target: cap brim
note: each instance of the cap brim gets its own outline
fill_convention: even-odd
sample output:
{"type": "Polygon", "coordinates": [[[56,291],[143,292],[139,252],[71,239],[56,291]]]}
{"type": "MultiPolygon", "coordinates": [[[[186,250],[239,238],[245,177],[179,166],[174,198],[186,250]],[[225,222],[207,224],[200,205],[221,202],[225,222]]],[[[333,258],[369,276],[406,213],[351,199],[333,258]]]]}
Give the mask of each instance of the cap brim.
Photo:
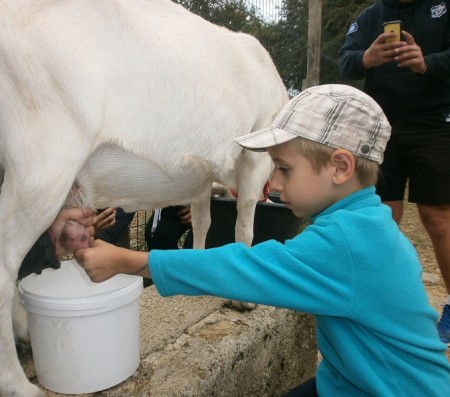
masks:
{"type": "Polygon", "coordinates": [[[298,137],[297,135],[277,128],[269,127],[264,129],[244,135],[234,139],[236,143],[249,150],[254,151],[265,151],[269,148],[286,142],[298,137]]]}

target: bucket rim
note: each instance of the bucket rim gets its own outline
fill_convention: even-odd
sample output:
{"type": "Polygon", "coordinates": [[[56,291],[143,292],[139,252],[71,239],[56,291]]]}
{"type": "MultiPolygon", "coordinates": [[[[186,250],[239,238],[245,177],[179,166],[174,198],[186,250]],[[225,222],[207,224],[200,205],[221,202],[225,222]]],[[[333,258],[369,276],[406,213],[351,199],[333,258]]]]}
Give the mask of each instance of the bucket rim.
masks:
{"type": "Polygon", "coordinates": [[[18,285],[19,298],[27,311],[32,313],[55,317],[74,317],[103,312],[110,311],[125,305],[139,298],[143,290],[143,281],[141,276],[127,276],[131,278],[127,284],[116,289],[98,292],[88,296],[70,297],[60,297],[41,294],[35,291],[31,292],[32,288],[32,284],[27,285],[26,278],[20,281],[18,285]]]}

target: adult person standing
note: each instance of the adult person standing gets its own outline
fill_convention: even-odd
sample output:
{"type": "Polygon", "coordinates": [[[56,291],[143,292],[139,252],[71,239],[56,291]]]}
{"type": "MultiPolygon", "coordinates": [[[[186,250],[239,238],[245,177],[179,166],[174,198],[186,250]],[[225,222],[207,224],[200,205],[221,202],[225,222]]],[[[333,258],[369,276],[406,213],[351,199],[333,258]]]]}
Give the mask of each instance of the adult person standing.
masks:
{"type": "MultiPolygon", "coordinates": [[[[440,337],[443,342],[450,343],[450,47],[449,2],[445,0],[381,0],[364,10],[351,25],[339,53],[341,71],[344,76],[351,79],[365,79],[363,90],[379,103],[387,116],[392,127],[392,134],[386,149],[384,162],[381,166],[381,177],[377,185],[377,192],[385,203],[391,207],[394,220],[399,224],[402,219],[406,186],[409,190],[408,201],[416,203],[421,220],[431,239],[448,294],[438,326],[440,337]],[[401,41],[393,41],[395,33],[383,33],[383,23],[395,20],[401,20],[401,41]]],[[[415,298],[411,297],[412,305],[415,298]]]]}

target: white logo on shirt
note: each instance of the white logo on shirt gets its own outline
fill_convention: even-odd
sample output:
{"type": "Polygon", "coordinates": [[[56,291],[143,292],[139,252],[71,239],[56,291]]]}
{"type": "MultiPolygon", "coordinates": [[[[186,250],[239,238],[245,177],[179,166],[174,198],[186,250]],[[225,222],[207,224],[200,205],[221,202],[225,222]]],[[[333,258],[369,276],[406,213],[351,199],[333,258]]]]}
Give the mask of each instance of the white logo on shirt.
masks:
{"type": "Polygon", "coordinates": [[[447,11],[446,5],[444,2],[439,5],[431,7],[431,18],[439,18],[444,15],[447,11]]]}
{"type": "Polygon", "coordinates": [[[350,34],[357,31],[358,29],[358,25],[355,21],[354,23],[352,23],[348,30],[347,34],[350,34]]]}

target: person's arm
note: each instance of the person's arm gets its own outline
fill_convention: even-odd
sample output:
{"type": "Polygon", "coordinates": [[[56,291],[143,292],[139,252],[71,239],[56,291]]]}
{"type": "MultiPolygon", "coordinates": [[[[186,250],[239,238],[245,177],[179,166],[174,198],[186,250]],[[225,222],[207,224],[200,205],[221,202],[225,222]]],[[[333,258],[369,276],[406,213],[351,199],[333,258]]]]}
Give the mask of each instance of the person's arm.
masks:
{"type": "MultiPolygon", "coordinates": [[[[429,52],[422,56],[422,51],[419,46],[420,52],[416,57],[422,57],[426,66],[426,68],[422,74],[430,74],[434,77],[440,78],[441,77],[450,77],[450,29],[447,29],[444,40],[443,46],[443,50],[440,52],[429,52]]],[[[416,46],[413,36],[406,32],[403,32],[405,38],[412,46],[416,46]]],[[[419,68],[415,70],[411,68],[414,72],[418,73],[419,68]]],[[[410,65],[404,65],[408,67],[410,65]]]]}
{"type": "Polygon", "coordinates": [[[345,40],[339,51],[339,64],[342,75],[347,78],[352,79],[363,79],[372,68],[379,66],[385,63],[393,61],[395,56],[399,54],[397,49],[407,44],[405,41],[385,43],[386,39],[394,37],[395,33],[380,33],[374,28],[374,24],[377,19],[376,15],[372,15],[370,11],[366,8],[355,20],[351,25],[345,37],[345,40]]]}
{"type": "Polygon", "coordinates": [[[75,253],[75,258],[84,269],[93,282],[101,282],[119,274],[134,274],[152,279],[158,292],[163,296],[171,296],[179,294],[195,296],[210,295],[230,299],[322,313],[330,309],[329,302],[333,302],[333,315],[344,314],[348,316],[352,309],[352,298],[351,282],[353,275],[353,261],[348,249],[348,242],[342,239],[338,228],[331,226],[329,230],[334,239],[323,238],[323,233],[309,232],[304,231],[294,239],[286,241],[285,245],[272,240],[267,241],[250,248],[241,243],[235,243],[212,249],[193,250],[153,250],[149,253],[133,251],[115,246],[96,240],[93,247],[81,250],[75,253]],[[340,263],[336,266],[337,257],[340,263]]]}
{"type": "Polygon", "coordinates": [[[93,282],[101,282],[110,278],[119,273],[142,276],[142,277],[151,278],[148,265],[148,252],[134,251],[124,248],[118,247],[100,240],[95,240],[91,249],[82,249],[74,253],[74,257],[85,270],[88,275],[93,282]]]}
{"type": "Polygon", "coordinates": [[[350,26],[345,38],[344,42],[339,51],[339,64],[342,75],[347,78],[352,79],[362,79],[366,77],[367,71],[363,64],[363,57],[366,50],[372,42],[366,22],[367,17],[363,13],[354,20],[350,26]]]}

